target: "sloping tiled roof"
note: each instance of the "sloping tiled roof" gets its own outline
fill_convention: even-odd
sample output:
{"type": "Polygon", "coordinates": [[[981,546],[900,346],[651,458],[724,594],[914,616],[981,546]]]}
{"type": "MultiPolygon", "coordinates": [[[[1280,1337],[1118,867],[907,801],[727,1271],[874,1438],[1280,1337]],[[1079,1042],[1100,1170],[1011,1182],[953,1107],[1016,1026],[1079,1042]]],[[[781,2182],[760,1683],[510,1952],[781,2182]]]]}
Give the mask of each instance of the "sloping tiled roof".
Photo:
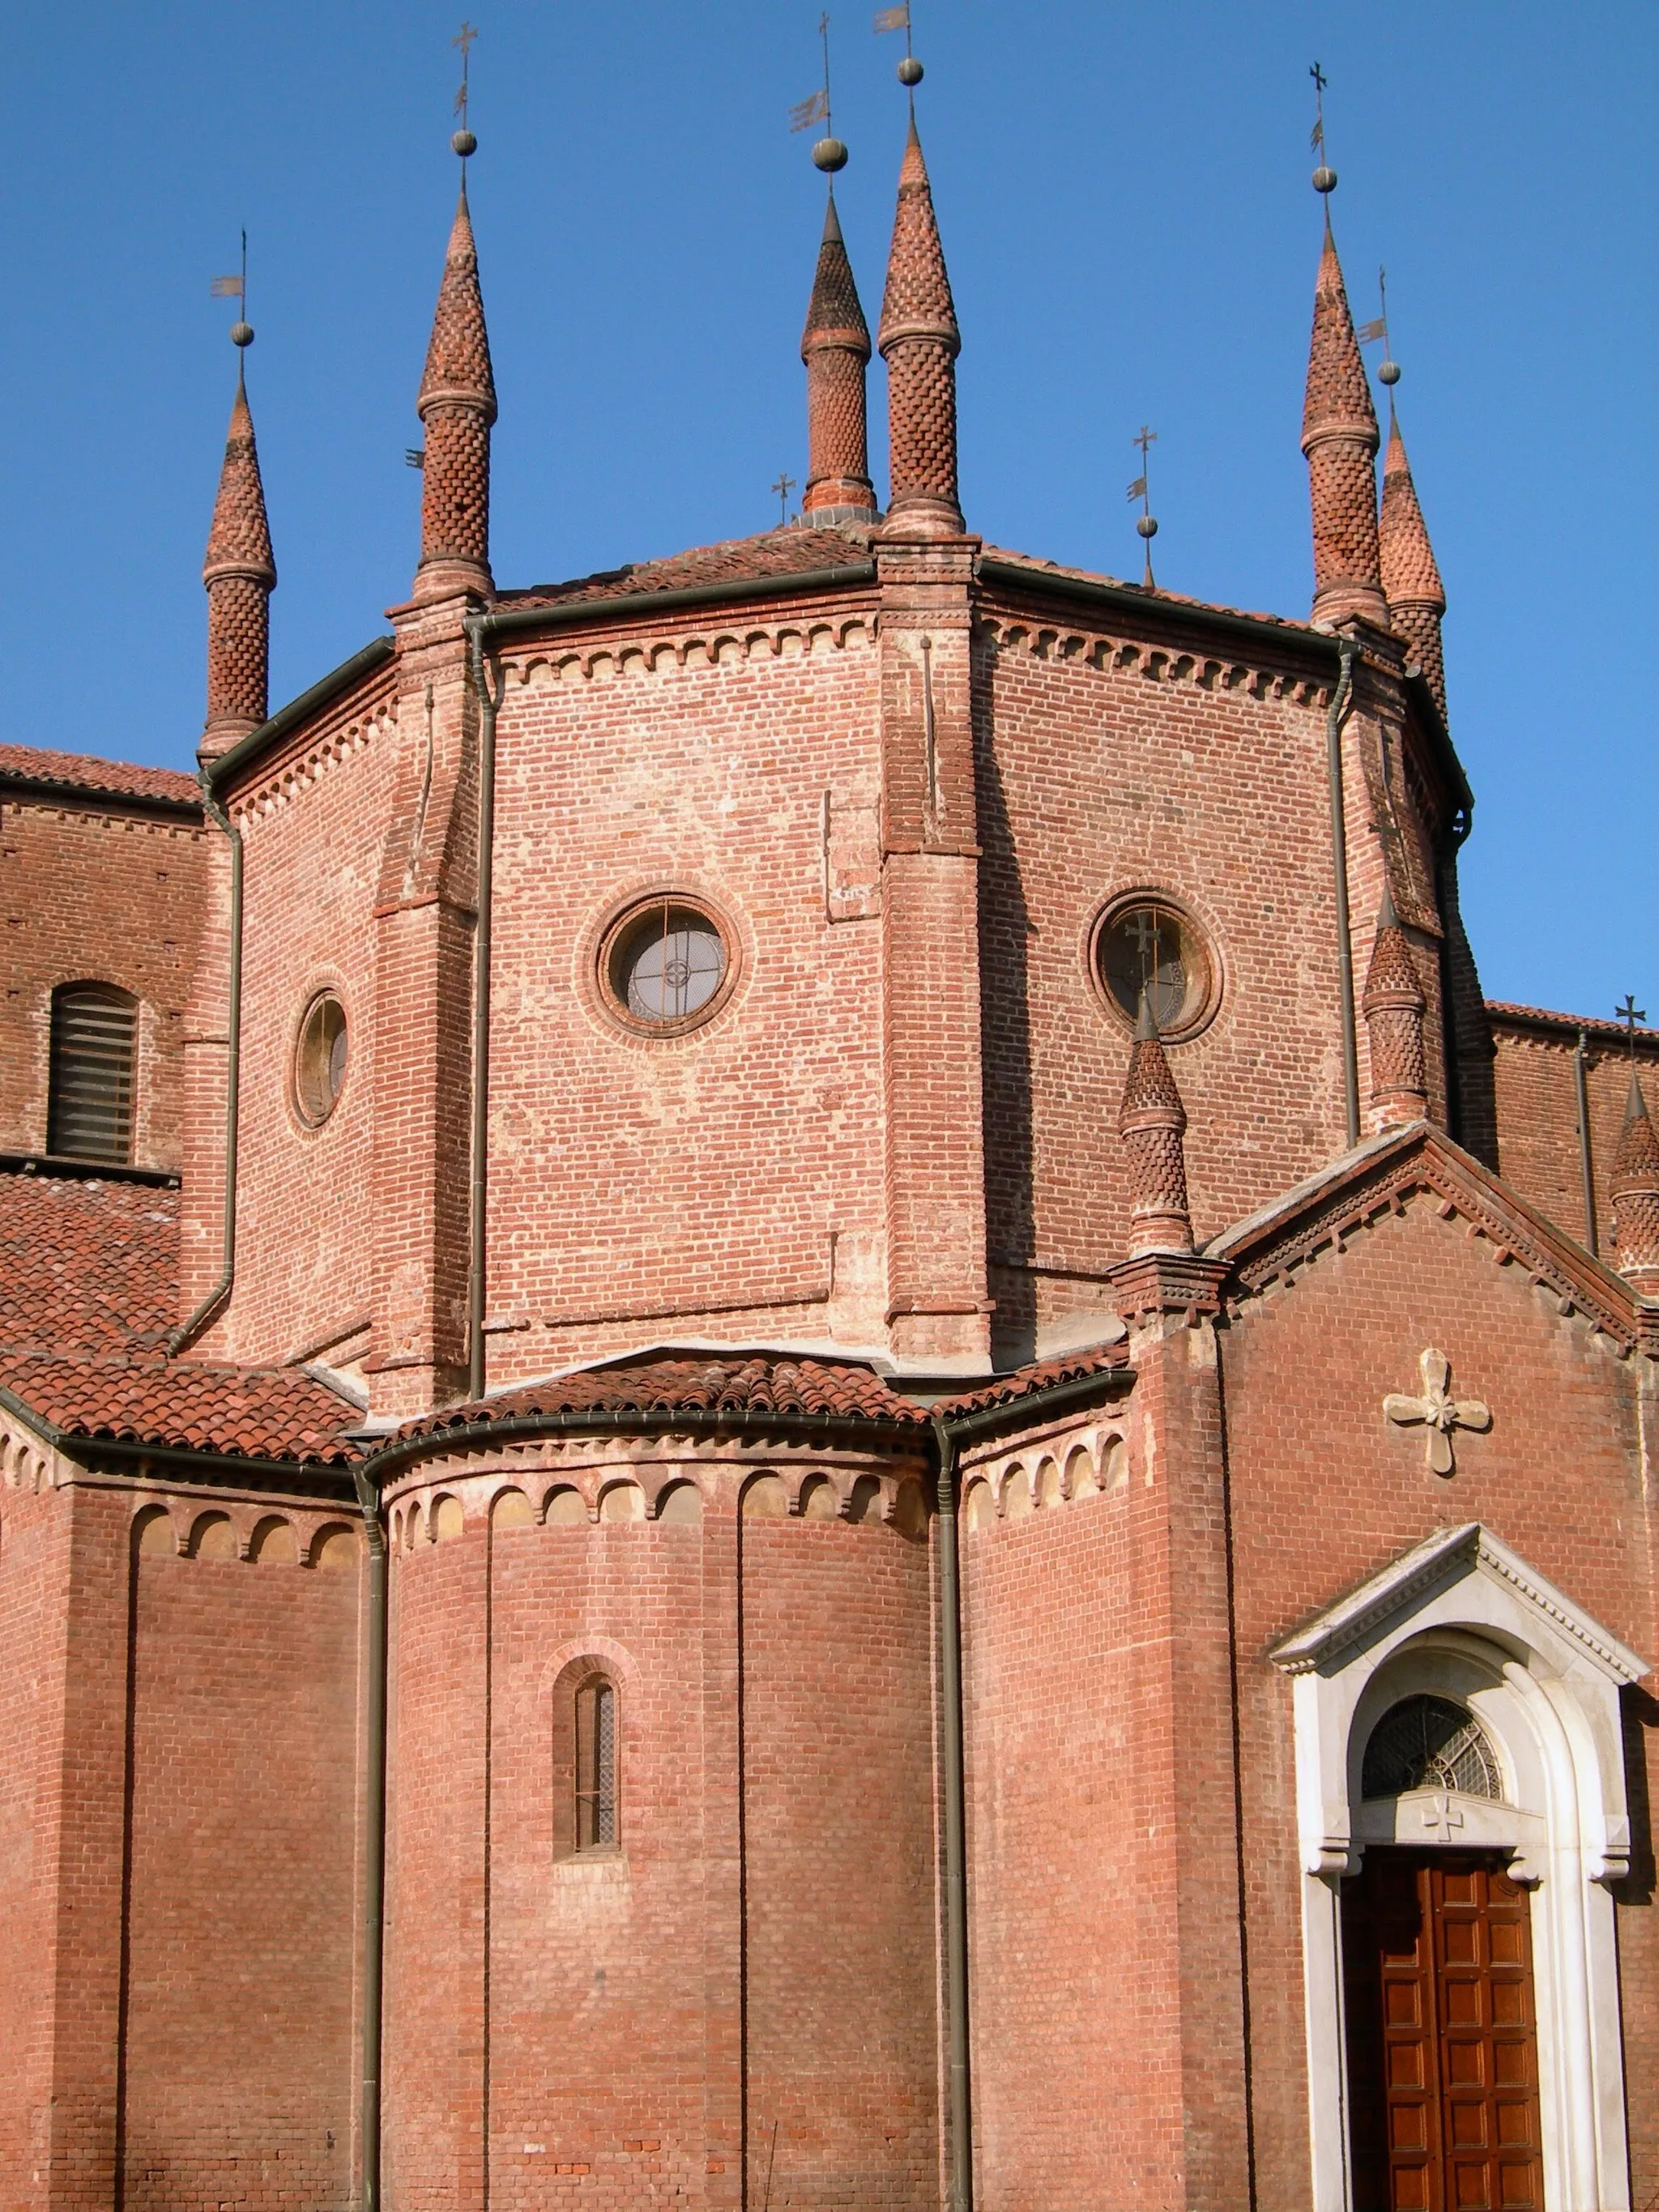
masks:
{"type": "Polygon", "coordinates": [[[495,604],[498,610],[569,604],[737,581],[780,580],[825,568],[866,562],[871,557],[868,533],[830,527],[795,527],[722,543],[567,581],[501,592],[495,604]]]}
{"type": "Polygon", "coordinates": [[[43,1175],[0,1174],[0,1345],[93,1355],[158,1346],[177,1316],[179,1195],[176,1190],[113,1182],[59,1179],[43,1175]]]}
{"type": "Polygon", "coordinates": [[[858,1361],[842,1362],[773,1353],[719,1356],[658,1353],[554,1377],[423,1417],[398,1432],[404,1437],[441,1437],[445,1431],[519,1419],[592,1413],[779,1415],[787,1419],[848,1418],[902,1428],[925,1430],[938,1414],[955,1415],[1006,1405],[1060,1382],[1112,1372],[1127,1364],[1121,1347],[1073,1355],[1031,1366],[942,1401],[924,1404],[858,1361]]]}
{"type": "Polygon", "coordinates": [[[64,786],[143,799],[156,799],[200,805],[202,794],[196,777],[179,771],[146,767],[88,756],[0,743],[0,778],[14,778],[35,783],[64,786]]]}
{"type": "Polygon", "coordinates": [[[0,1386],[66,1436],[94,1440],[106,1437],[160,1448],[262,1458],[348,1464],[362,1456],[360,1447],[344,1441],[339,1432],[358,1417],[337,1395],[300,1370],[239,1368],[155,1357],[93,1359],[5,1350],[0,1352],[0,1386]]]}
{"type": "Polygon", "coordinates": [[[1288,638],[1308,637],[1328,644],[1328,636],[1305,620],[1294,620],[1274,614],[1238,608],[1127,580],[1100,572],[1091,572],[988,544],[982,548],[982,558],[1028,570],[1034,586],[1051,578],[1132,591],[1152,608],[1164,607],[1236,617],[1250,623],[1266,624],[1284,631],[1288,638]]]}
{"type": "MultiPolygon", "coordinates": [[[[1592,1035],[1626,1042],[1628,1036],[1624,1024],[1611,1019],[1559,1012],[1516,1003],[1486,1000],[1485,1004],[1487,1014],[1500,1019],[1540,1023],[1573,1030],[1583,1029],[1592,1035]]],[[[1638,1025],[1633,1035],[1638,1048],[1659,1045],[1659,1029],[1638,1025]]]]}

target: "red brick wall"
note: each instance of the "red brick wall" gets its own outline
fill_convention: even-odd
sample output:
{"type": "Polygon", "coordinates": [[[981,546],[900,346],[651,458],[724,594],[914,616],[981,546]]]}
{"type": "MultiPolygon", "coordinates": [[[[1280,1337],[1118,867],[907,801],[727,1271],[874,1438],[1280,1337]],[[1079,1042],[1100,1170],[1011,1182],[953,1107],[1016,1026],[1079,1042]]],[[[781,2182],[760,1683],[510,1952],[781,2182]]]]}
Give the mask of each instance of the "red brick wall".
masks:
{"type": "MultiPolygon", "coordinates": [[[[395,726],[373,718],[358,702],[350,715],[340,711],[236,804],[244,838],[245,918],[237,1278],[228,1318],[203,1339],[200,1351],[243,1359],[280,1362],[369,1312],[374,1203],[370,1169],[376,1062],[374,896],[398,738],[395,726]],[[307,1128],[293,1105],[292,1070],[298,1026],[309,1000],[324,987],[337,994],[348,1016],[346,1084],[332,1115],[319,1128],[307,1128]]],[[[202,1296],[219,1269],[222,1059],[204,1064],[202,1087],[213,1137],[185,1190],[185,1250],[201,1249],[192,1287],[202,1296]]]]}
{"type": "Polygon", "coordinates": [[[0,805],[0,915],[5,927],[6,992],[0,1011],[0,1149],[42,1153],[46,1146],[51,1005],[54,986],[69,981],[100,981],[129,992],[140,1001],[133,1159],[137,1165],[178,1170],[183,1158],[182,1056],[185,1021],[200,941],[205,889],[204,847],[212,832],[179,817],[68,800],[58,803],[12,796],[0,805]]]}
{"type": "MultiPolygon", "coordinates": [[[[1194,1224],[1200,1240],[1246,1214],[1344,1149],[1345,1127],[1324,703],[1318,684],[1212,661],[1208,681],[1196,681],[1191,657],[1108,643],[1090,659],[1097,639],[1001,614],[983,643],[985,704],[981,737],[981,912],[988,1237],[999,1345],[1029,1357],[1032,1328],[1054,1314],[1105,1302],[1098,1279],[1126,1248],[1128,1198],[1114,1132],[1128,1054],[1130,1029],[1103,1006],[1087,965],[1090,930],[1107,900],[1133,887],[1163,891],[1189,908],[1220,957],[1225,982],[1216,1018],[1170,1055],[1190,1120],[1185,1154],[1194,1224]]],[[[1367,772],[1376,728],[1358,718],[1346,728],[1346,790],[1356,991],[1362,989],[1382,880],[1367,772]]],[[[1418,963],[1429,1005],[1433,1112],[1443,1113],[1434,939],[1422,937],[1418,963]]],[[[1409,794],[1395,787],[1395,811],[1421,847],[1409,794]]],[[[1432,885],[1419,860],[1402,873],[1432,905],[1432,885]]],[[[1361,1107],[1369,1085],[1364,1020],[1359,1021],[1361,1107]]]]}
{"type": "Polygon", "coordinates": [[[650,2192],[715,2207],[741,2203],[745,2124],[751,2204],[770,2165],[775,2204],[933,2203],[939,2172],[928,1547],[878,1522],[736,1517],[740,1466],[619,1458],[599,1447],[559,1466],[528,1454],[515,1475],[537,1512],[556,1486],[576,1484],[587,1501],[620,1476],[653,1493],[678,1475],[708,1493],[701,1526],[644,1522],[506,1526],[483,1517],[500,1474],[406,1494],[394,1510],[417,1519],[395,1557],[387,1970],[388,2187],[403,2207],[467,2208],[491,2206],[636,2205],[650,2192]],[[580,1660],[600,1663],[617,1686],[621,1717],[621,1852],[572,1858],[560,1743],[580,1660]],[[441,1494],[467,1499],[462,1532],[428,1541],[432,1503],[441,1494]]]}
{"type": "MultiPolygon", "coordinates": [[[[1433,1200],[1420,1198],[1298,1271],[1294,1287],[1253,1301],[1223,1335],[1235,1545],[1243,1818],[1258,2188],[1263,2204],[1300,2202],[1307,2186],[1308,2136],[1291,1686],[1266,1656],[1277,1639],[1437,1528],[1478,1519],[1639,1652],[1659,1652],[1652,1520],[1640,1480],[1634,1366],[1590,1340],[1584,1321],[1559,1319],[1517,1267],[1500,1267],[1461,1223],[1439,1220],[1433,1200]],[[1386,1392],[1416,1390],[1419,1354],[1428,1344],[1448,1355],[1454,1390],[1485,1399],[1493,1413],[1490,1435],[1458,1434],[1455,1474],[1442,1480],[1425,1468],[1421,1433],[1389,1426],[1380,1410],[1386,1392]]],[[[1636,2203],[1644,2205],[1659,2185],[1659,1934],[1652,1906],[1651,1837],[1638,1839],[1638,1875],[1617,1894],[1636,2203]]],[[[1659,1771],[1659,1730],[1646,1725],[1649,1804],[1659,1771]]]]}
{"type": "MultiPolygon", "coordinates": [[[[1498,1170],[1504,1178],[1567,1232],[1583,1242],[1586,1237],[1574,1054],[1577,1032],[1568,1018],[1557,1025],[1526,1023],[1495,1012],[1490,1016],[1498,1130],[1498,1170]]],[[[1631,1061],[1628,1051],[1601,1027],[1589,1032],[1585,1068],[1590,1125],[1592,1170],[1601,1256],[1617,1265],[1609,1187],[1629,1089],[1631,1061]]],[[[1659,1041],[1639,1037],[1637,1059],[1650,1112],[1659,1111],[1659,1041]]]]}

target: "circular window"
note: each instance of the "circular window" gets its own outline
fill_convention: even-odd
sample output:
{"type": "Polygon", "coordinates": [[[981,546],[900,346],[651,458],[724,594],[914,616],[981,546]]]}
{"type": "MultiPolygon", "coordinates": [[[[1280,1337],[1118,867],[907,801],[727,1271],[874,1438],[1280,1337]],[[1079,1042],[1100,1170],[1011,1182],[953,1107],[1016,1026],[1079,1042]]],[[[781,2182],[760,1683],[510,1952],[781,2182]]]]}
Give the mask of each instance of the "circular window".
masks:
{"type": "Polygon", "coordinates": [[[347,1020],[341,1002],[331,993],[322,993],[310,1003],[301,1025],[295,1060],[295,1096],[300,1115],[310,1126],[319,1126],[331,1113],[344,1082],[348,1057],[347,1020]]]}
{"type": "Polygon", "coordinates": [[[665,1033],[691,1026],[713,1014],[728,977],[730,964],[726,939],[720,925],[704,908],[666,894],[630,908],[612,927],[601,951],[600,972],[614,1008],[640,1029],[665,1033]]]}
{"type": "Polygon", "coordinates": [[[1138,1020],[1143,994],[1148,998],[1160,1036],[1178,1041],[1196,1032],[1213,1012],[1218,981],[1218,966],[1193,921],[1174,903],[1133,893],[1108,908],[1096,924],[1091,945],[1091,967],[1097,985],[1108,1005],[1130,1024],[1138,1020]]]}

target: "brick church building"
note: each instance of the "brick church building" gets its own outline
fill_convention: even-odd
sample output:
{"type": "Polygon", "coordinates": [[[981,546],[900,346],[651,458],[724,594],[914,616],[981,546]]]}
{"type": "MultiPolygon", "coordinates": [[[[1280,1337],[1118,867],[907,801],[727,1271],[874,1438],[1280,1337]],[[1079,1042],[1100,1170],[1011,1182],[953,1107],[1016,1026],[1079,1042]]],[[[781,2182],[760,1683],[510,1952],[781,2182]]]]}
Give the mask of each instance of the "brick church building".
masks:
{"type": "Polygon", "coordinates": [[[1473,799],[1449,732],[1439,576],[1391,404],[1386,457],[1327,218],[1301,436],[1311,485],[1315,593],[1307,619],[1244,613],[986,544],[957,503],[953,299],[913,121],[880,315],[892,468],[884,509],[866,454],[867,325],[830,199],[804,336],[811,462],[799,520],[760,536],[550,586],[498,587],[489,562],[492,362],[463,189],[418,398],[425,438],[420,561],[387,631],[272,714],[265,672],[274,561],[247,395],[239,380],[207,556],[208,692],[201,777],[0,748],[7,959],[0,1109],[0,2212],[620,2212],[1370,2210],[1620,2212],[1659,2200],[1659,1926],[1654,1849],[1659,1643],[1659,1033],[1482,1000],[1455,889],[1473,799]]]}

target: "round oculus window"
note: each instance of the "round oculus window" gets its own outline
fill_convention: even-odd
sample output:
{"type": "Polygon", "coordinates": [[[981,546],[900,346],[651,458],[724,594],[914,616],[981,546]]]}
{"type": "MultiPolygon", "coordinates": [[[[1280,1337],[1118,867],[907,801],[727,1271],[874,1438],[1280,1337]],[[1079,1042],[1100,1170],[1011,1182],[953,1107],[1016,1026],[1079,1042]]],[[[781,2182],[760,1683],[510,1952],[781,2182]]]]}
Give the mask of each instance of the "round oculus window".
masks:
{"type": "Polygon", "coordinates": [[[718,923],[705,908],[687,901],[665,895],[634,907],[613,927],[602,956],[602,973],[615,1007],[641,1029],[668,1031],[693,1025],[711,1015],[728,975],[729,961],[726,939],[718,923]]]}
{"type": "Polygon", "coordinates": [[[348,1056],[348,1036],[345,1012],[337,997],[325,991],[311,1001],[301,1023],[295,1056],[295,1097],[299,1113],[308,1126],[319,1126],[331,1115],[344,1083],[348,1056]]]}
{"type": "Polygon", "coordinates": [[[1176,1040],[1195,1033],[1213,1010],[1218,969],[1191,919],[1171,903],[1133,896],[1108,908],[1095,927],[1091,960],[1097,985],[1110,1005],[1129,1023],[1138,1021],[1143,997],[1148,1000],[1160,1036],[1176,1040]]]}

